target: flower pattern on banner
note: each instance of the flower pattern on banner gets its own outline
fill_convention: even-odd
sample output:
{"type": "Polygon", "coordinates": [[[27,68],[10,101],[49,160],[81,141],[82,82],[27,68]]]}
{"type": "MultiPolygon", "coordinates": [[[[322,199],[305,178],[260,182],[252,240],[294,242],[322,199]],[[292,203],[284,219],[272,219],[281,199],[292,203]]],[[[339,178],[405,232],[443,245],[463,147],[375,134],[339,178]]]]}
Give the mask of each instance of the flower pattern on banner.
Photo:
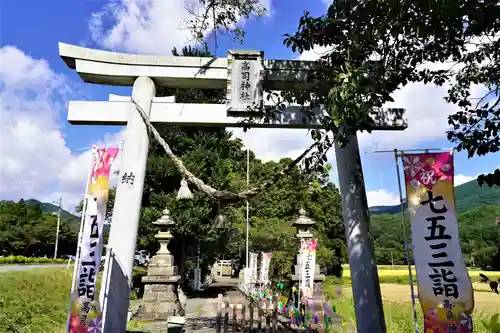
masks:
{"type": "Polygon", "coordinates": [[[472,331],[472,318],[470,313],[462,313],[460,316],[460,324],[464,327],[465,327],[470,331],[472,331]]]}
{"type": "Polygon", "coordinates": [[[427,313],[428,317],[432,320],[437,320],[438,316],[438,314],[437,309],[433,308],[430,308],[427,313]]]}
{"type": "Polygon", "coordinates": [[[119,152],[119,148],[98,148],[94,147],[97,154],[97,157],[94,163],[93,168],[93,175],[96,177],[102,176],[109,177],[110,173],[111,165],[119,152]]]}
{"type": "Polygon", "coordinates": [[[413,156],[409,156],[403,155],[402,159],[403,161],[404,168],[405,174],[409,173],[411,177],[414,177],[417,173],[417,172],[421,170],[423,164],[418,155],[413,156]]]}
{"type": "Polygon", "coordinates": [[[101,316],[98,316],[90,323],[88,331],[90,333],[102,333],[102,323],[101,316]]]}
{"type": "Polygon", "coordinates": [[[406,182],[411,185],[412,188],[417,189],[422,185],[426,187],[427,189],[432,190],[433,186],[440,180],[453,180],[453,166],[449,163],[452,152],[447,153],[439,153],[435,154],[431,153],[422,154],[402,155],[403,166],[406,182]]]}
{"type": "Polygon", "coordinates": [[[70,333],[88,333],[88,332],[84,324],[82,324],[80,319],[77,314],[73,313],[72,312],[70,319],[70,333]]]}

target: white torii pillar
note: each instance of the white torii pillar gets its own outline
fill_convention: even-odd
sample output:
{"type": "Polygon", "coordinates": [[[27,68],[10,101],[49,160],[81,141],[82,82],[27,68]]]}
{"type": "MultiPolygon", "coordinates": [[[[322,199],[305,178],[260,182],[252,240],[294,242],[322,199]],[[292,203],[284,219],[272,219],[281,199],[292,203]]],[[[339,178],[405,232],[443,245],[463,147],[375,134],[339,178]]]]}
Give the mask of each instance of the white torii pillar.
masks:
{"type": "MultiPolygon", "coordinates": [[[[141,208],[149,145],[149,136],[145,125],[138,112],[129,112],[121,159],[123,163],[120,167],[118,185],[116,191],[111,229],[108,241],[108,259],[105,264],[105,272],[103,276],[101,297],[103,310],[103,332],[126,332],[126,321],[122,320],[127,317],[131,282],[133,271],[133,266],[141,208]],[[113,308],[112,313],[107,309],[113,308]]],[[[133,84],[132,97],[141,107],[149,118],[152,102],[156,92],[154,83],[150,77],[138,77],[133,84]]]]}
{"type": "MultiPolygon", "coordinates": [[[[263,60],[262,53],[249,51],[241,53],[242,59],[233,58],[231,51],[229,59],[217,58],[180,57],[135,55],[95,50],[59,43],[60,55],[69,67],[75,69],[85,82],[113,85],[133,85],[132,98],[143,108],[152,123],[166,123],[185,126],[238,127],[242,117],[237,113],[246,110],[246,105],[231,106],[215,104],[176,104],[166,98],[155,98],[155,83],[180,88],[227,89],[229,99],[239,94],[238,84],[231,75],[237,63],[253,57],[250,72],[258,78],[266,70],[266,87],[278,90],[287,88],[290,82],[300,81],[306,77],[311,62],[263,60]],[[258,60],[262,65],[259,71],[258,60]]],[[[127,125],[123,154],[108,245],[109,254],[105,269],[105,279],[101,291],[104,319],[104,332],[125,332],[135,249],[149,143],[145,125],[128,97],[110,96],[110,101],[100,102],[69,102],[68,121],[73,124],[127,125]]],[[[366,199],[356,136],[351,136],[349,145],[342,149],[336,146],[336,153],[348,248],[358,329],[359,333],[386,332],[372,242],[368,230],[369,223],[366,199]]],[[[322,128],[321,116],[327,114],[321,109],[315,109],[316,117],[310,119],[302,113],[299,106],[291,106],[267,124],[260,120],[251,126],[266,128],[322,128]]],[[[374,130],[403,130],[408,126],[402,116],[404,109],[394,109],[389,112],[380,110],[372,115],[374,130]]],[[[260,79],[251,83],[251,95],[262,102],[258,87],[262,83],[260,79]]]]}

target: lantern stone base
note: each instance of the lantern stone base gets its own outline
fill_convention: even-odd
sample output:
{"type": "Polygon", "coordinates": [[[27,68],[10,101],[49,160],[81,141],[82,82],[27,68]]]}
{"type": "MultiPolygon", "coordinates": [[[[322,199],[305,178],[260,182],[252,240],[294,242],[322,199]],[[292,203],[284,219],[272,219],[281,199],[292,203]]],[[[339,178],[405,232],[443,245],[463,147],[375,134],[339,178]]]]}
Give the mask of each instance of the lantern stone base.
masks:
{"type": "Polygon", "coordinates": [[[152,223],[160,227],[160,231],[154,236],[160,242],[160,248],[157,253],[152,259],[148,266],[147,276],[142,277],[144,285],[144,293],[141,305],[134,319],[160,321],[166,321],[168,317],[179,315],[183,316],[185,304],[181,306],[178,295],[178,283],[180,279],[177,266],[174,265],[174,258],[167,248],[172,236],[169,229],[176,223],[170,218],[168,209],[165,209],[161,218],[152,223]]]}
{"type": "Polygon", "coordinates": [[[181,314],[182,310],[178,301],[177,286],[180,276],[146,276],[141,280],[144,282],[145,286],[143,298],[138,312],[133,319],[140,320],[165,321],[169,317],[181,314]]]}

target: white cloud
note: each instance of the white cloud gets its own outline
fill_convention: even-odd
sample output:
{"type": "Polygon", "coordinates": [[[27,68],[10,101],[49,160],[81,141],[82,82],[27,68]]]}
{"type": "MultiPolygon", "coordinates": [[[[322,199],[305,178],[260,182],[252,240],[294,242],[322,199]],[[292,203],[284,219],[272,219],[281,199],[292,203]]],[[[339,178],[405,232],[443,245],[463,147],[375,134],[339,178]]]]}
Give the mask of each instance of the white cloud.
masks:
{"type": "Polygon", "coordinates": [[[400,200],[399,195],[388,191],[384,189],[380,189],[372,191],[367,191],[367,199],[369,207],[378,206],[389,206],[396,205],[400,204],[400,200]]]}
{"type": "Polygon", "coordinates": [[[279,161],[280,158],[285,157],[296,158],[308,147],[312,144],[312,140],[309,135],[307,130],[289,129],[271,129],[251,128],[246,133],[241,129],[234,129],[233,132],[235,136],[241,138],[245,146],[255,152],[258,158],[264,161],[268,161],[272,160],[279,161]]]}
{"type": "Polygon", "coordinates": [[[477,179],[478,175],[474,176],[468,176],[461,174],[459,174],[454,176],[454,186],[458,186],[460,185],[471,181],[477,179]]]}
{"type": "Polygon", "coordinates": [[[0,134],[0,163],[1,177],[0,196],[7,197],[31,196],[41,192],[48,191],[60,169],[61,165],[65,163],[70,155],[70,150],[66,147],[63,135],[55,121],[57,117],[57,105],[54,101],[56,95],[69,90],[62,77],[54,73],[49,67],[46,61],[33,59],[14,47],[7,46],[0,49],[0,70],[1,98],[0,115],[2,127],[0,134]]]}
{"type": "Polygon", "coordinates": [[[328,47],[322,46],[318,46],[310,50],[305,51],[299,55],[298,60],[309,61],[314,61],[321,57],[322,56],[328,53],[329,49],[328,47]]]}
{"type": "MultiPolygon", "coordinates": [[[[193,42],[191,34],[186,27],[185,22],[194,18],[186,8],[189,8],[195,12],[201,12],[199,1],[195,0],[113,0],[100,11],[92,14],[89,24],[92,39],[102,46],[109,49],[151,54],[170,54],[173,47],[181,47],[193,42]]],[[[259,1],[263,7],[267,9],[267,14],[271,15],[272,9],[271,0],[259,1]]],[[[213,29],[210,16],[207,20],[209,28],[204,31],[207,35],[213,29]]]]}
{"type": "MultiPolygon", "coordinates": [[[[58,123],[62,111],[65,107],[64,102],[71,89],[64,77],[54,72],[45,60],[34,59],[15,47],[7,46],[0,49],[0,125],[0,199],[9,199],[13,200],[33,198],[49,202],[63,196],[63,206],[71,211],[82,198],[90,159],[90,153],[73,154],[66,144],[65,138],[58,123]]],[[[104,141],[117,141],[111,136],[104,141]]]]}

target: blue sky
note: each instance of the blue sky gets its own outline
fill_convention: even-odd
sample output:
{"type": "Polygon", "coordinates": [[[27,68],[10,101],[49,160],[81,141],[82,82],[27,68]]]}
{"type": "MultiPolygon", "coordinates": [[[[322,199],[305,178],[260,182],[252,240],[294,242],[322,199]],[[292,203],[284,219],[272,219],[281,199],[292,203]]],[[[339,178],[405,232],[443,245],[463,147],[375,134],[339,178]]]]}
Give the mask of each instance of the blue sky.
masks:
{"type": "MultiPolygon", "coordinates": [[[[189,38],[188,33],[179,27],[183,20],[189,19],[182,0],[127,1],[81,0],[68,1],[58,0],[0,0],[0,84],[3,103],[0,116],[2,127],[0,142],[0,199],[13,199],[36,197],[50,202],[62,194],[65,207],[69,209],[82,197],[90,154],[86,149],[97,142],[115,144],[119,141],[121,128],[109,126],[72,126],[65,121],[68,100],[107,100],[109,94],[130,95],[130,87],[114,87],[85,84],[74,71],[67,68],[58,53],[58,42],[122,52],[168,54],[173,46],[183,47],[189,38]]],[[[410,85],[396,92],[394,107],[406,107],[410,124],[408,130],[399,133],[379,132],[371,136],[364,134],[359,136],[369,204],[395,204],[398,200],[393,154],[374,154],[374,150],[430,148],[447,148],[452,146],[445,137],[447,115],[456,110],[442,100],[446,89],[420,85],[410,85]]],[[[249,49],[264,50],[266,58],[314,60],[322,50],[311,51],[302,55],[294,54],[282,44],[283,34],[294,32],[304,9],[318,16],[328,8],[323,0],[266,0],[261,3],[269,9],[267,17],[243,22],[246,38],[242,46],[222,36],[218,38],[217,56],[225,58],[228,49],[249,49]]],[[[294,157],[310,144],[304,131],[276,130],[263,131],[251,130],[247,136],[237,129],[236,134],[263,159],[276,159],[287,156],[294,157]]],[[[462,182],[500,166],[499,154],[468,160],[465,154],[458,152],[455,156],[457,182],[462,182]]],[[[333,153],[328,158],[334,163],[333,153]]]]}

